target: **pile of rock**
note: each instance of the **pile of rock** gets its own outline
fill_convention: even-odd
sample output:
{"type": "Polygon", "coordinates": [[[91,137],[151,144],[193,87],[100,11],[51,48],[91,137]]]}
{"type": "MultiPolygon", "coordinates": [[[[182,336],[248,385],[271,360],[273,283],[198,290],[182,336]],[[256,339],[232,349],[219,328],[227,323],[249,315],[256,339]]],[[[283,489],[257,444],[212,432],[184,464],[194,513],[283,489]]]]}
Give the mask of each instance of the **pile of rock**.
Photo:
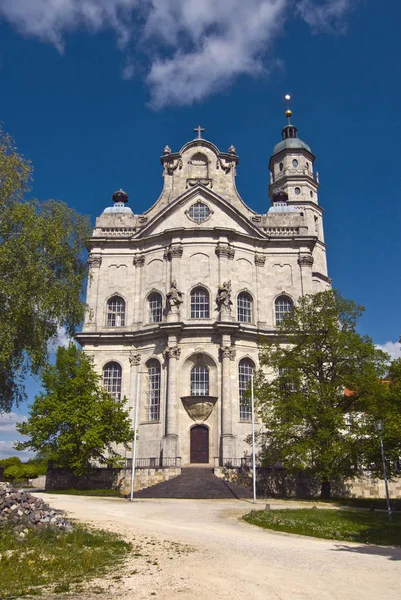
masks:
{"type": "Polygon", "coordinates": [[[10,484],[0,482],[0,527],[7,525],[11,525],[23,538],[29,529],[38,529],[49,526],[64,530],[72,528],[71,522],[67,520],[64,513],[50,508],[48,504],[41,499],[27,492],[14,489],[10,484]]]}

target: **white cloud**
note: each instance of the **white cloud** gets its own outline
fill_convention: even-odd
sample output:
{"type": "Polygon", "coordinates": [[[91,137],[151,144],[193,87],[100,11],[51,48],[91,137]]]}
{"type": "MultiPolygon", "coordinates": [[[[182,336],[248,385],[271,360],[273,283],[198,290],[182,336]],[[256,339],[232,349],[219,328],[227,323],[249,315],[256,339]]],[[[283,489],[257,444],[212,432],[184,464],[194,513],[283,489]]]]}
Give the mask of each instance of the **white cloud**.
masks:
{"type": "Polygon", "coordinates": [[[0,459],[9,457],[14,456],[18,456],[21,461],[25,461],[35,456],[35,453],[27,450],[21,451],[20,452],[14,449],[13,445],[15,441],[0,441],[0,459]]]}
{"type": "Polygon", "coordinates": [[[183,105],[198,101],[228,84],[240,75],[266,75],[275,61],[271,50],[272,43],[281,30],[286,18],[292,18],[296,14],[310,24],[313,29],[322,29],[341,22],[350,7],[351,0],[218,0],[111,0],[0,0],[0,16],[14,26],[22,35],[35,37],[53,44],[63,52],[66,34],[81,29],[94,33],[104,30],[114,30],[126,62],[121,74],[127,79],[143,69],[134,69],[134,55],[142,53],[149,63],[146,79],[151,91],[151,102],[156,108],[171,104],[183,105]]]}
{"type": "Polygon", "coordinates": [[[344,17],[351,8],[351,0],[323,0],[316,2],[316,0],[300,0],[297,4],[297,13],[311,26],[314,31],[318,31],[344,25],[344,17]]]}
{"type": "Polygon", "coordinates": [[[69,337],[64,327],[58,327],[55,337],[51,339],[48,343],[48,351],[51,353],[56,353],[58,347],[64,347],[68,346],[70,342],[76,343],[73,339],[69,337]]]}
{"type": "Polygon", "coordinates": [[[9,413],[0,413],[0,435],[4,436],[4,434],[10,434],[17,435],[16,427],[15,427],[17,423],[21,423],[27,420],[27,416],[17,414],[13,412],[9,413]]]}
{"type": "Polygon", "coordinates": [[[377,348],[382,350],[390,355],[392,359],[394,359],[401,358],[401,343],[389,341],[384,344],[380,345],[376,345],[377,348]]]}

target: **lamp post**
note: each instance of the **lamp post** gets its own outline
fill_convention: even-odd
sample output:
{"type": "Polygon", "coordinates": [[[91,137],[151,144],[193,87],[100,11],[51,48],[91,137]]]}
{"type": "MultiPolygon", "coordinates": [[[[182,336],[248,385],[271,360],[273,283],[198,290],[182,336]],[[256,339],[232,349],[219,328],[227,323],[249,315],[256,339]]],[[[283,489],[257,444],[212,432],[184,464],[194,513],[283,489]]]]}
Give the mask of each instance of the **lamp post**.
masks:
{"type": "Polygon", "coordinates": [[[255,440],[255,422],[254,399],[254,376],[252,373],[251,378],[251,405],[252,427],[252,454],[253,476],[253,503],[256,504],[256,463],[255,440]]]}
{"type": "Polygon", "coordinates": [[[388,485],[387,471],[386,469],[385,458],[384,447],[382,434],[383,428],[383,420],[378,420],[375,424],[375,428],[379,435],[380,442],[383,467],[383,473],[385,484],[386,498],[387,502],[388,518],[391,523],[391,509],[388,485]]]}
{"type": "Polygon", "coordinates": [[[136,448],[137,438],[137,425],[139,413],[140,391],[140,374],[144,372],[138,370],[136,380],[136,397],[134,419],[134,438],[132,444],[132,465],[131,476],[130,497],[130,501],[133,502],[133,498],[135,477],[136,448]]]}

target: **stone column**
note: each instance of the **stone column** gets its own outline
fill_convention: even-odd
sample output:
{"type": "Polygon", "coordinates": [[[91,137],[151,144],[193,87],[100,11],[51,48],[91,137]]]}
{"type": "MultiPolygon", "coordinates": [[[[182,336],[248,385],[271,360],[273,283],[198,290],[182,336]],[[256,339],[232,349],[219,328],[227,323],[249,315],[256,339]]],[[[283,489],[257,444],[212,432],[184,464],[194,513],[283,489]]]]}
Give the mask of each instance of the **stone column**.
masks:
{"type": "MultiPolygon", "coordinates": [[[[128,403],[132,425],[134,428],[135,420],[135,416],[137,396],[137,384],[139,383],[138,376],[139,369],[140,367],[141,355],[132,350],[129,355],[130,371],[130,385],[128,403]]],[[[141,415],[138,409],[138,420],[136,424],[137,430],[134,435],[138,434],[137,433],[141,415]]],[[[131,459],[132,457],[132,450],[131,452],[131,459]]]]}
{"type": "Polygon", "coordinates": [[[235,437],[233,434],[233,412],[232,408],[233,404],[231,392],[231,362],[235,360],[236,352],[235,348],[231,344],[231,335],[222,335],[221,357],[222,369],[221,374],[222,378],[221,393],[222,422],[221,441],[221,459],[235,458],[235,437]]]}
{"type": "Polygon", "coordinates": [[[135,267],[134,297],[133,316],[133,323],[143,322],[147,323],[146,315],[142,315],[143,299],[143,267],[145,263],[145,254],[136,254],[133,259],[133,263],[135,267]]]}
{"type": "Polygon", "coordinates": [[[256,267],[255,271],[256,279],[256,297],[255,306],[254,321],[256,325],[260,321],[266,321],[266,317],[265,296],[266,283],[264,271],[264,268],[266,260],[266,255],[260,253],[256,253],[254,258],[254,262],[256,267]]]}
{"type": "Polygon", "coordinates": [[[89,314],[87,313],[85,317],[85,328],[91,329],[95,329],[104,325],[100,320],[102,317],[102,309],[99,315],[99,289],[100,269],[102,262],[102,257],[100,254],[91,252],[88,258],[89,273],[87,295],[87,303],[89,307],[89,314]]]}
{"type": "Polygon", "coordinates": [[[313,293],[312,270],[313,265],[314,261],[312,254],[300,254],[298,259],[298,263],[300,267],[301,281],[301,285],[302,295],[311,294],[313,293]]]}
{"type": "Polygon", "coordinates": [[[166,409],[166,434],[163,440],[163,457],[168,458],[176,458],[178,450],[178,411],[177,382],[177,362],[180,356],[181,351],[176,342],[176,337],[170,336],[168,342],[168,346],[164,352],[164,357],[168,364],[167,396],[166,409]]]}

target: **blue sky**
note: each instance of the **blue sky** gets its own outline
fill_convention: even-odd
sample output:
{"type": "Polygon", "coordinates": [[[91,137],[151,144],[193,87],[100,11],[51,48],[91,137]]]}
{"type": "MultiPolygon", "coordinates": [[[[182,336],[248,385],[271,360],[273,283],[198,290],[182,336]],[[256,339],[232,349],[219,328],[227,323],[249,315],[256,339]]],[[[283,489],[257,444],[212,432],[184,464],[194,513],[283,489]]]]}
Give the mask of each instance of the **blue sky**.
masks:
{"type": "MultiPolygon", "coordinates": [[[[359,330],[399,355],[400,317],[400,230],[401,216],[400,155],[401,37],[399,33],[401,2],[393,0],[227,0],[0,0],[0,118],[22,153],[33,161],[35,172],[33,195],[40,199],[57,198],[95,219],[110,202],[112,192],[121,187],[130,194],[130,207],[139,214],[156,201],[162,186],[160,154],[166,143],[175,151],[195,135],[192,129],[200,122],[207,130],[204,136],[224,151],[233,143],[240,157],[237,182],[242,198],[256,211],[267,212],[268,162],[273,146],[280,140],[284,117],[284,93],[292,94],[293,121],[316,155],[321,184],[320,203],[325,209],[324,221],[329,271],[335,287],[367,308],[359,330]]],[[[9,450],[15,416],[0,424],[0,456],[9,450]]],[[[28,389],[32,399],[35,387],[30,381],[28,389]]],[[[24,405],[18,412],[27,413],[24,405]]]]}

